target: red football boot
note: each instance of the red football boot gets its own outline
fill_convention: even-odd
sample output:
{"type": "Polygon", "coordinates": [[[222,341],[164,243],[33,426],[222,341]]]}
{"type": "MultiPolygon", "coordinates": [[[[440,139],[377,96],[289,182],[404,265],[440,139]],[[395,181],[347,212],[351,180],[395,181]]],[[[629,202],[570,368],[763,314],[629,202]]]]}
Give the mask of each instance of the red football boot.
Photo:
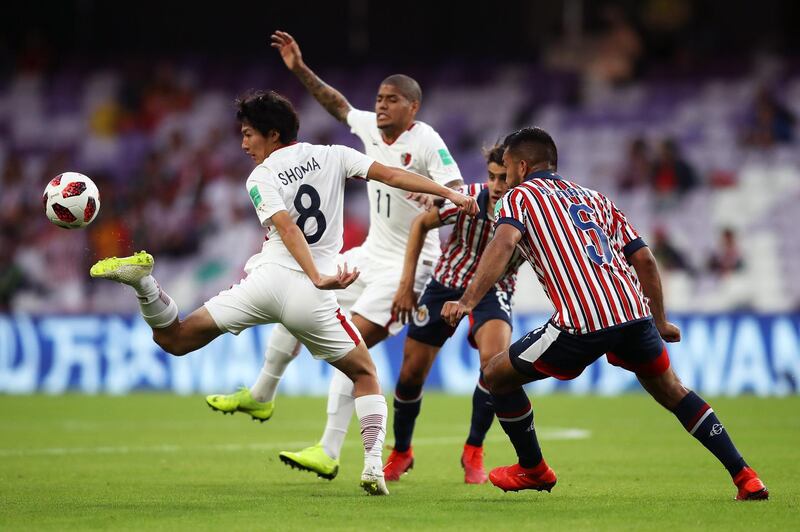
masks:
{"type": "Polygon", "coordinates": [[[410,446],[407,451],[401,452],[394,449],[391,452],[383,469],[384,473],[384,477],[386,481],[398,481],[403,474],[413,468],[414,462],[412,449],[410,446]]]}
{"type": "Polygon", "coordinates": [[[770,497],[768,490],[764,484],[759,478],[754,470],[749,467],[745,467],[732,479],[738,490],[736,500],[744,501],[745,500],[766,500],[770,497]]]}
{"type": "Polygon", "coordinates": [[[483,448],[481,447],[465,444],[461,458],[461,463],[464,470],[465,479],[465,483],[470,484],[482,484],[487,482],[488,478],[484,468],[483,459],[483,448]]]}
{"type": "Polygon", "coordinates": [[[544,490],[550,492],[557,480],[555,474],[551,468],[543,460],[540,464],[533,468],[523,468],[518,463],[510,466],[494,468],[489,475],[489,480],[496,486],[505,491],[518,491],[528,489],[540,491],[544,490]]]}

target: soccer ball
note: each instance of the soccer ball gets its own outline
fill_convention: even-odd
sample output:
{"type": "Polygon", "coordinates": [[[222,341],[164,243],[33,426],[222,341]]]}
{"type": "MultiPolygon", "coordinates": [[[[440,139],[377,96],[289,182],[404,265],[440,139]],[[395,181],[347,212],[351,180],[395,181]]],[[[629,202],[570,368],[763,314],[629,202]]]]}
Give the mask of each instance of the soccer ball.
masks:
{"type": "Polygon", "coordinates": [[[46,187],[42,199],[46,215],[52,223],[64,228],[72,229],[85,227],[95,219],[100,208],[99,190],[93,181],[85,175],[74,172],[65,172],[52,179],[46,187]]]}

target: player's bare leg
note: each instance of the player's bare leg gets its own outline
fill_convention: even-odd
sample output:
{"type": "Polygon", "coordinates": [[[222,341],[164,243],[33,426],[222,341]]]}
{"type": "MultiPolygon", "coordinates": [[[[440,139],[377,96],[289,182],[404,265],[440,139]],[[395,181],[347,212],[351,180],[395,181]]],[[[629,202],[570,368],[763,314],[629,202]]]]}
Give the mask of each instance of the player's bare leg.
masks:
{"type": "Polygon", "coordinates": [[[407,337],[404,346],[403,359],[398,380],[395,387],[393,428],[395,439],[394,447],[384,466],[384,472],[387,481],[397,481],[401,476],[412,468],[414,461],[411,443],[415,422],[421,407],[423,385],[429,373],[431,367],[440,348],[407,337]]]}
{"type": "Polygon", "coordinates": [[[386,429],[387,408],[385,399],[381,393],[380,387],[375,366],[363,341],[359,345],[344,357],[331,364],[349,378],[353,384],[354,407],[360,422],[362,441],[365,453],[365,463],[361,478],[361,487],[371,495],[385,495],[389,493],[386,487],[382,467],[382,450],[386,429]]]}
{"type": "Polygon", "coordinates": [[[516,450],[519,462],[510,466],[494,468],[489,475],[490,482],[505,491],[517,491],[526,489],[545,490],[549,492],[556,483],[556,476],[544,460],[536,435],[531,404],[522,386],[533,379],[521,374],[512,366],[509,356],[507,349],[492,358],[482,371],[489,386],[497,418],[516,450]]]}
{"type": "MultiPolygon", "coordinates": [[[[296,452],[288,451],[280,451],[279,458],[285,463],[293,467],[315,472],[319,477],[331,480],[338,475],[340,454],[355,407],[353,392],[354,388],[353,380],[335,367],[328,390],[327,421],[323,435],[319,443],[296,452]]],[[[374,323],[357,314],[353,314],[351,320],[359,331],[366,347],[371,347],[384,339],[388,333],[385,328],[374,323]]]]}
{"type": "MultiPolygon", "coordinates": [[[[485,437],[493,422],[495,413],[490,393],[482,372],[472,396],[472,409],[470,431],[464,446],[461,461],[465,476],[465,483],[474,484],[481,484],[487,482],[488,478],[483,463],[483,444],[485,437]]],[[[481,368],[485,366],[493,357],[507,348],[511,341],[511,327],[506,321],[499,319],[491,319],[482,324],[473,334],[479,352],[481,368]]]]}
{"type": "Polygon", "coordinates": [[[709,450],[727,469],[738,489],[736,500],[761,500],[768,499],[770,493],[754,471],[749,467],[736,448],[725,429],[710,406],[695,393],[684,387],[671,366],[665,371],[658,375],[637,374],[637,378],[648,393],[658,402],[675,415],[687,431],[709,450]]]}
{"type": "Polygon", "coordinates": [[[237,392],[230,394],[215,394],[206,396],[206,402],[212,409],[226,413],[245,412],[255,420],[263,422],[271,418],[274,410],[274,401],[279,383],[288,365],[295,359],[301,348],[301,344],[284,325],[278,323],[273,327],[264,356],[264,363],[257,379],[250,388],[242,387],[237,392]]]}
{"type": "Polygon", "coordinates": [[[200,307],[182,320],[177,319],[165,328],[153,328],[153,339],[164,351],[175,356],[182,356],[205,346],[222,333],[204,306],[200,307]]]}
{"type": "MultiPolygon", "coordinates": [[[[340,371],[334,371],[329,387],[328,397],[327,422],[320,442],[326,454],[334,460],[338,460],[354,410],[353,381],[340,371]]],[[[388,333],[385,328],[374,323],[357,314],[353,314],[351,320],[361,335],[367,348],[371,347],[386,338],[388,333]]]]}
{"type": "Polygon", "coordinates": [[[183,320],[179,319],[177,305],[161,288],[152,275],[154,260],[150,254],[143,251],[128,257],[103,259],[94,264],[89,272],[92,277],[110,280],[131,286],[136,293],[143,319],[152,328],[154,341],[165,351],[176,356],[182,356],[207,344],[222,333],[205,308],[200,307],[183,320]]]}

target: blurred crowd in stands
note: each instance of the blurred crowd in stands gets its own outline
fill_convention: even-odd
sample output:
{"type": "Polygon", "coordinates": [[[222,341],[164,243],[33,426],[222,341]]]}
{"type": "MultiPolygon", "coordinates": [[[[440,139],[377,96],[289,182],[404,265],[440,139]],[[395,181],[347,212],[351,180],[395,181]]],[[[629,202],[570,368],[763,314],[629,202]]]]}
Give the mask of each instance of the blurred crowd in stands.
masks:
{"type": "MultiPolygon", "coordinates": [[[[641,34],[618,9],[607,10],[603,28],[579,43],[567,39],[551,48],[540,65],[496,64],[476,82],[469,65],[432,66],[416,72],[425,94],[420,119],[439,129],[469,183],[484,179],[481,149],[521,125],[539,125],[551,131],[559,147],[562,174],[614,197],[651,246],[666,274],[667,305],[676,310],[800,310],[800,244],[795,227],[800,208],[800,148],[796,139],[796,117],[800,109],[800,73],[793,65],[771,60],[771,71],[743,65],[734,70],[713,63],[689,76],[639,76],[643,46],[641,34]]],[[[0,311],[62,312],[133,310],[134,298],[122,298],[116,285],[93,282],[86,273],[94,259],[146,249],[157,257],[158,276],[185,310],[240,279],[245,260],[258,250],[264,237],[243,187],[253,162],[240,151],[233,98],[250,87],[276,88],[293,99],[301,115],[301,141],[360,145],[357,139],[325,113],[267,51],[264,63],[234,66],[202,60],[96,69],[70,66],[54,71],[42,69],[35,53],[21,56],[8,77],[0,79],[0,311]],[[65,170],[89,174],[102,192],[98,219],[84,231],[67,231],[49,224],[41,209],[41,194],[49,179],[65,170]]],[[[370,109],[377,82],[388,73],[379,64],[348,70],[320,67],[318,72],[359,107],[370,109]]],[[[368,228],[368,204],[362,184],[353,183],[347,193],[345,249],[361,243],[368,228]]],[[[522,308],[546,311],[549,307],[531,275],[515,301],[522,308]]],[[[653,14],[652,24],[678,24],[653,14]]]]}

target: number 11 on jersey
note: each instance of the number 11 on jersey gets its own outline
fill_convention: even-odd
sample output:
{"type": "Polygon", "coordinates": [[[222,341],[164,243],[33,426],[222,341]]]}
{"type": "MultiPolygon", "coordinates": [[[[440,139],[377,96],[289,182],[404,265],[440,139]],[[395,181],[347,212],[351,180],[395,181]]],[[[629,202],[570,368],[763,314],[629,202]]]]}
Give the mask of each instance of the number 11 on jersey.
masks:
{"type": "MultiPolygon", "coordinates": [[[[391,197],[388,193],[384,193],[383,196],[385,199],[385,213],[387,217],[390,217],[391,207],[391,197]]],[[[379,189],[377,189],[377,211],[380,215],[381,211],[381,203],[382,191],[379,189]]]]}

